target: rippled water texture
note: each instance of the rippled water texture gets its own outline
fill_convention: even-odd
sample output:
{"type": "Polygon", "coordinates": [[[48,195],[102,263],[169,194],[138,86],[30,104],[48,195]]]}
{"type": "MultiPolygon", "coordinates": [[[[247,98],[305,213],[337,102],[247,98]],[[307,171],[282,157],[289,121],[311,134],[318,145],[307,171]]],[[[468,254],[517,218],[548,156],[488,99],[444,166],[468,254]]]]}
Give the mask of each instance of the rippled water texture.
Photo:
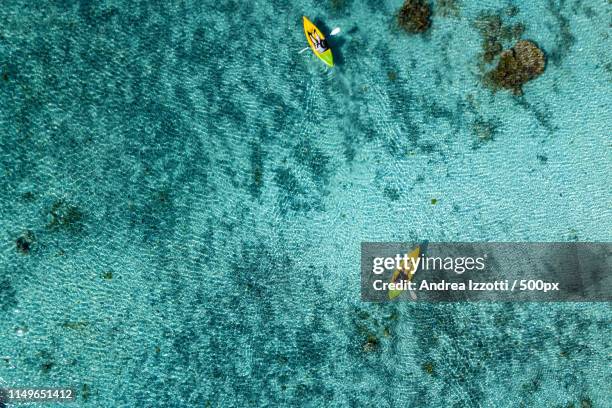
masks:
{"type": "Polygon", "coordinates": [[[489,407],[493,406],[604,407],[612,400],[610,304],[364,304],[359,301],[359,246],[361,241],[610,241],[612,228],[610,201],[612,73],[609,1],[434,1],[430,27],[425,33],[409,35],[397,27],[395,15],[402,0],[266,1],[4,1],[0,6],[0,382],[6,386],[73,386],[83,407],[292,406],[489,407]],[[511,48],[519,38],[532,40],[547,54],[545,72],[522,87],[523,96],[504,89],[494,91],[485,79],[499,57],[490,50],[511,48]],[[305,14],[327,31],[341,26],[342,34],[330,40],[338,66],[329,70],[310,52],[298,53],[306,44],[300,21],[305,14]]]}

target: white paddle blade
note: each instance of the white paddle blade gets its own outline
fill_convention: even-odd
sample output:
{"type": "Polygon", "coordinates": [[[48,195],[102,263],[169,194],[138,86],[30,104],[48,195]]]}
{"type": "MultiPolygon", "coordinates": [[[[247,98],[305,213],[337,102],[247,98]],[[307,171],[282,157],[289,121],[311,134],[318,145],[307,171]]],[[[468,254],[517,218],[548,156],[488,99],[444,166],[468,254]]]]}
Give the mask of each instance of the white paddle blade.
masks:
{"type": "Polygon", "coordinates": [[[333,29],[330,34],[332,36],[334,36],[340,33],[341,31],[340,27],[337,27],[333,29]]]}
{"type": "Polygon", "coordinates": [[[308,47],[306,47],[304,48],[298,52],[300,54],[304,52],[310,48],[308,47]]]}

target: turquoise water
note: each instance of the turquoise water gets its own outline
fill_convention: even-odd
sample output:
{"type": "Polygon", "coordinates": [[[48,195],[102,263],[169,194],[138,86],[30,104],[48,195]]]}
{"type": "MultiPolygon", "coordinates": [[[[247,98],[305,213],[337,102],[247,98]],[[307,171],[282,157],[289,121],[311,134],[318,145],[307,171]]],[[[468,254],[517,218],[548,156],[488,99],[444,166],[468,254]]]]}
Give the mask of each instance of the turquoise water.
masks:
{"type": "Polygon", "coordinates": [[[610,304],[366,304],[359,301],[359,250],[361,241],[611,241],[612,224],[610,176],[612,123],[610,5],[609,1],[457,1],[454,8],[435,3],[431,29],[423,35],[407,35],[397,28],[394,16],[402,1],[208,1],[132,2],[4,1],[0,7],[0,190],[2,246],[0,252],[0,386],[64,386],[77,388],[82,407],[300,406],[529,407],[610,406],[612,399],[610,304]],[[482,65],[482,35],[475,23],[484,13],[499,15],[504,26],[525,25],[521,37],[535,41],[548,55],[545,73],[525,85],[523,97],[485,87],[482,76],[495,65],[482,65]],[[341,26],[343,34],[330,40],[338,66],[330,70],[307,51],[300,18],[305,14],[327,30],[341,26]]]}

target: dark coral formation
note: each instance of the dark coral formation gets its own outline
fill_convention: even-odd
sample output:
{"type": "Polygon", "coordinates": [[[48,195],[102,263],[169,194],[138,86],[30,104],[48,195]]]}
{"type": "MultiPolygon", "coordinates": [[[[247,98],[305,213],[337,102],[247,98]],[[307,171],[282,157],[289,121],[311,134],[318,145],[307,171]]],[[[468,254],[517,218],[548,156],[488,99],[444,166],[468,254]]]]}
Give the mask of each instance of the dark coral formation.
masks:
{"type": "Polygon", "coordinates": [[[504,25],[500,16],[495,14],[490,14],[486,13],[479,16],[474,23],[475,27],[479,30],[482,38],[483,58],[484,62],[491,63],[495,57],[501,53],[503,49],[503,42],[517,40],[523,33],[525,29],[524,24],[518,23],[512,26],[504,25]]]}
{"type": "Polygon", "coordinates": [[[483,41],[482,47],[483,49],[483,57],[484,61],[488,63],[492,62],[495,57],[500,53],[501,53],[503,48],[501,42],[498,41],[496,37],[486,37],[483,41]]]}
{"type": "Polygon", "coordinates": [[[522,85],[537,77],[544,71],[545,65],[545,56],[543,51],[533,42],[526,40],[521,40],[512,48],[503,52],[500,56],[499,62],[496,68],[489,72],[486,77],[490,84],[496,88],[503,88],[512,90],[516,95],[522,95],[522,85]]]}
{"type": "Polygon", "coordinates": [[[400,198],[400,193],[398,189],[394,187],[388,186],[384,188],[383,193],[386,198],[392,201],[398,201],[400,198]]]}
{"type": "Polygon", "coordinates": [[[46,226],[51,229],[63,229],[74,232],[78,232],[82,231],[84,218],[83,213],[77,207],[61,199],[54,203],[48,215],[49,222],[46,226]]]}
{"type": "Polygon", "coordinates": [[[54,357],[48,351],[44,350],[38,354],[41,360],[40,367],[40,371],[44,374],[48,374],[53,368],[56,364],[55,363],[54,357]]]}
{"type": "Polygon", "coordinates": [[[374,335],[370,334],[367,338],[362,347],[364,352],[371,352],[377,350],[379,346],[380,342],[378,338],[374,335]]]}
{"type": "Polygon", "coordinates": [[[391,338],[399,317],[399,313],[395,307],[387,307],[379,309],[371,309],[359,308],[355,310],[355,315],[353,319],[355,326],[357,338],[360,346],[357,350],[366,354],[380,352],[393,340],[391,338]]]}
{"type": "Polygon", "coordinates": [[[431,8],[428,2],[421,0],[406,0],[400,9],[398,15],[398,22],[399,26],[409,33],[423,33],[429,28],[431,23],[430,19],[431,13],[431,8]]]}
{"type": "Polygon", "coordinates": [[[25,231],[21,236],[16,239],[16,246],[17,250],[23,254],[29,254],[31,250],[35,240],[34,234],[30,231],[25,231]]]}
{"type": "Polygon", "coordinates": [[[434,366],[432,362],[427,362],[422,365],[422,369],[428,374],[433,375],[434,373],[434,366]]]}
{"type": "MultiPolygon", "coordinates": [[[[519,40],[525,30],[525,26],[520,22],[513,25],[503,23],[501,15],[491,13],[482,13],[473,24],[481,33],[483,50],[481,68],[484,73],[486,64],[490,64],[497,60],[497,66],[484,75],[484,83],[495,89],[510,89],[517,95],[522,95],[522,85],[537,77],[545,70],[545,56],[542,50],[533,42],[526,40],[519,40]],[[512,48],[503,50],[515,41],[519,41],[512,48]]],[[[509,6],[504,14],[513,18],[518,12],[518,8],[509,6]]],[[[480,140],[490,140],[486,135],[486,128],[482,128],[485,137],[478,136],[480,140]]]]}

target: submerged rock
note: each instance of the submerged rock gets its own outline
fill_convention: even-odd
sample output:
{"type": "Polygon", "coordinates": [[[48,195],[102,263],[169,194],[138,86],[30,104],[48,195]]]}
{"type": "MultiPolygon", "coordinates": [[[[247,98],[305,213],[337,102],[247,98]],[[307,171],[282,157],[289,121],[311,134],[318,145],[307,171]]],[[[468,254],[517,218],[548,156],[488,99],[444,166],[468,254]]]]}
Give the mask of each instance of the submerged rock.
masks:
{"type": "Polygon", "coordinates": [[[26,232],[16,239],[16,246],[17,250],[23,254],[29,254],[31,250],[35,240],[34,234],[30,231],[26,231],[26,232]]]}
{"type": "Polygon", "coordinates": [[[533,42],[526,40],[521,40],[512,48],[501,53],[499,62],[496,68],[486,74],[486,78],[494,88],[503,88],[512,90],[516,95],[522,95],[522,85],[543,73],[545,66],[545,56],[543,51],[533,42]]]}
{"type": "Polygon", "coordinates": [[[431,7],[425,0],[406,0],[400,9],[398,15],[398,25],[409,33],[421,33],[426,31],[430,26],[431,7]]]}

